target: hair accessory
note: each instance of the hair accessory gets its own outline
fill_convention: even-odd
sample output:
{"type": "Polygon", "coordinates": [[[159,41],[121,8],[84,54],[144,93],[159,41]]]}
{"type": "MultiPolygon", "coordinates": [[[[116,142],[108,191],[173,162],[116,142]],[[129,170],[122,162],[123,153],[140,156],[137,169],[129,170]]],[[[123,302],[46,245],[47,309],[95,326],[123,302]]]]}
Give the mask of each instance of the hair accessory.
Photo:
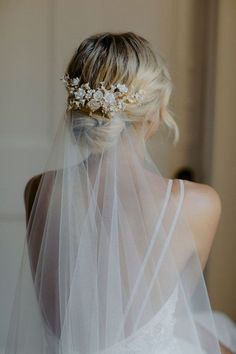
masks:
{"type": "Polygon", "coordinates": [[[64,83],[66,87],[69,94],[68,99],[67,107],[67,111],[79,109],[83,108],[82,110],[89,112],[89,115],[92,115],[92,112],[99,111],[106,115],[106,118],[111,118],[114,112],[119,111],[123,111],[126,107],[127,104],[136,104],[141,105],[144,98],[143,89],[133,93],[128,93],[128,87],[124,84],[119,83],[111,85],[110,89],[106,89],[104,86],[104,81],[100,82],[98,88],[96,89],[90,87],[89,82],[80,85],[80,77],[70,78],[67,72],[61,79],[64,83]]]}

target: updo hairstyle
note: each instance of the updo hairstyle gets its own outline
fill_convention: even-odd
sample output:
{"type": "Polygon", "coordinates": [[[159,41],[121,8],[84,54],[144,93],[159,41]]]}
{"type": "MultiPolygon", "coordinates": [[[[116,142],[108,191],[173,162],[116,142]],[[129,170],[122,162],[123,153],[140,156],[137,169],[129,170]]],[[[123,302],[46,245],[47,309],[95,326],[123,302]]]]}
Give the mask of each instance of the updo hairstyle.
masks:
{"type": "MultiPolygon", "coordinates": [[[[169,127],[174,132],[174,142],[178,140],[179,135],[178,126],[167,108],[172,90],[172,82],[167,68],[164,61],[160,55],[155,55],[148,41],[139,35],[132,32],[116,33],[105,32],[93,35],[83,40],[71,59],[66,70],[70,78],[80,77],[80,84],[89,82],[91,88],[97,88],[100,82],[103,81],[105,87],[118,83],[125,84],[128,88],[132,85],[135,91],[144,90],[145,96],[141,105],[127,104],[124,114],[121,119],[110,119],[109,122],[105,119],[103,124],[97,124],[97,120],[89,117],[81,119],[77,127],[82,132],[81,137],[89,143],[93,151],[98,152],[103,151],[113,143],[122,131],[126,124],[132,124],[137,128],[143,124],[153,123],[159,125],[161,123],[169,127]]],[[[82,113],[74,111],[75,112],[69,112],[71,116],[82,113]]],[[[97,111],[95,117],[101,115],[97,111]]]]}

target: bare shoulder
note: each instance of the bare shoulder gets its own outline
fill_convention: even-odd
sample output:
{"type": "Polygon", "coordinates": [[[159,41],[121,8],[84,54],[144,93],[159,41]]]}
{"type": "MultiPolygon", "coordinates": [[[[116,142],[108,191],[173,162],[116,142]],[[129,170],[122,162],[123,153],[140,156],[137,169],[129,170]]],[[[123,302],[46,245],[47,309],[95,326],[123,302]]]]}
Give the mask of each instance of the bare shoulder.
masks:
{"type": "MultiPolygon", "coordinates": [[[[184,198],[182,211],[188,222],[193,234],[194,239],[198,249],[200,258],[203,267],[203,269],[207,261],[214,237],[216,233],[222,210],[222,206],[221,199],[218,192],[210,185],[197,183],[184,180],[185,193],[184,198]]],[[[174,180],[176,185],[177,180],[174,180]]]]}
{"type": "Polygon", "coordinates": [[[206,184],[202,184],[185,180],[184,179],[185,195],[185,206],[187,212],[191,212],[191,209],[194,210],[194,214],[198,212],[203,214],[201,215],[209,218],[209,215],[218,219],[221,213],[221,205],[222,207],[221,199],[218,192],[211,186],[206,184]]]}
{"type": "Polygon", "coordinates": [[[39,186],[40,182],[44,176],[48,176],[52,178],[55,174],[55,171],[48,171],[41,174],[36,175],[30,178],[27,182],[25,186],[24,192],[24,196],[26,196],[33,188],[33,190],[37,190],[38,186],[39,186]]]}
{"type": "Polygon", "coordinates": [[[36,192],[38,187],[40,183],[40,181],[43,175],[42,174],[34,176],[28,180],[25,186],[24,192],[24,196],[25,204],[28,198],[31,193],[32,189],[33,190],[36,192]]]}
{"type": "Polygon", "coordinates": [[[31,177],[27,182],[24,189],[24,202],[26,214],[26,222],[28,222],[28,221],[37,193],[39,187],[41,182],[45,176],[47,177],[47,181],[45,182],[45,186],[50,187],[50,181],[51,183],[55,174],[55,171],[48,171],[41,174],[31,177]]]}

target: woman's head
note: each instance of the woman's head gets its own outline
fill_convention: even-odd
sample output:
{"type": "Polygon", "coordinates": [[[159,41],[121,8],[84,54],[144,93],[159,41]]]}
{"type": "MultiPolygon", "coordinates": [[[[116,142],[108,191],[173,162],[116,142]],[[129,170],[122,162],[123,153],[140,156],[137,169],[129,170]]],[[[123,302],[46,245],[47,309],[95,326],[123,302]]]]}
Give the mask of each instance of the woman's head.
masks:
{"type": "MultiPolygon", "coordinates": [[[[157,129],[160,123],[164,123],[174,131],[176,141],[178,137],[178,129],[175,122],[169,113],[167,107],[172,89],[172,85],[169,73],[161,57],[155,55],[148,41],[142,37],[132,32],[118,33],[105,32],[93,35],[85,39],[78,48],[70,61],[66,71],[70,78],[80,77],[80,84],[89,82],[90,86],[96,89],[100,82],[104,82],[105,87],[118,83],[125,84],[128,88],[132,87],[135,91],[144,90],[144,98],[141,105],[127,104],[125,110],[125,116],[127,121],[132,124],[138,129],[144,126],[149,127],[146,131],[147,136],[152,135],[157,129]]],[[[104,128],[96,125],[92,128],[90,120],[88,123],[89,130],[95,129],[92,133],[96,137],[95,130],[99,133],[99,129],[103,129],[101,139],[104,139],[104,128]]],[[[116,122],[113,129],[117,129],[119,135],[125,122],[121,122],[119,129],[116,122]]],[[[107,134],[111,134],[111,128],[107,125],[107,134]]],[[[87,126],[87,121],[83,123],[87,126]]]]}

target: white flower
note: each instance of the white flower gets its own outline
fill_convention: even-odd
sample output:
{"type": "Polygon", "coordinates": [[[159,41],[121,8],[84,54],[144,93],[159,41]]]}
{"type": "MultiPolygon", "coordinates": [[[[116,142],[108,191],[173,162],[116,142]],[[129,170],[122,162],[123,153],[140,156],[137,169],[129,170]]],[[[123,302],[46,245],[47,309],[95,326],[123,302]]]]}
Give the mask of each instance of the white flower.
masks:
{"type": "Polygon", "coordinates": [[[104,100],[110,104],[114,103],[115,101],[115,97],[113,93],[107,92],[104,97],[104,100]]]}
{"type": "Polygon", "coordinates": [[[75,98],[78,99],[82,99],[84,97],[85,93],[86,93],[84,89],[79,88],[77,91],[77,92],[74,93],[75,98]]]}
{"type": "Polygon", "coordinates": [[[80,79],[77,77],[75,78],[73,78],[72,81],[72,86],[75,86],[79,84],[80,79]]]}
{"type": "Polygon", "coordinates": [[[129,92],[128,91],[128,89],[126,85],[122,84],[117,84],[116,86],[120,92],[125,93],[129,92]]]}
{"type": "Polygon", "coordinates": [[[101,90],[97,90],[93,95],[93,97],[96,101],[100,101],[103,97],[103,92],[101,90]]]}
{"type": "Polygon", "coordinates": [[[100,103],[94,99],[91,99],[87,104],[88,107],[93,111],[98,110],[96,109],[100,108],[100,103]]]}

